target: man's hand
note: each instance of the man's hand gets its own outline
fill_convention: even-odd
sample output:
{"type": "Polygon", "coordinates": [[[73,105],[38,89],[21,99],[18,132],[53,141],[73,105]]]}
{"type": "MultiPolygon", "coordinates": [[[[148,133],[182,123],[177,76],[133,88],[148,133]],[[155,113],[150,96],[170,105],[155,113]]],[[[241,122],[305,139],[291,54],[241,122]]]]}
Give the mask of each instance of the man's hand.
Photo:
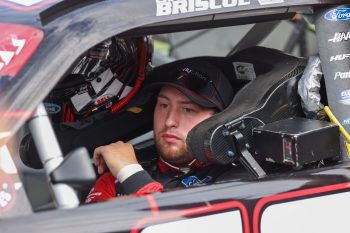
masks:
{"type": "Polygon", "coordinates": [[[111,172],[116,178],[119,171],[125,166],[131,164],[138,164],[134,150],[132,145],[125,143],[119,140],[118,142],[96,148],[94,152],[93,159],[95,166],[97,166],[98,172],[100,175],[106,170],[107,166],[111,172]]]}

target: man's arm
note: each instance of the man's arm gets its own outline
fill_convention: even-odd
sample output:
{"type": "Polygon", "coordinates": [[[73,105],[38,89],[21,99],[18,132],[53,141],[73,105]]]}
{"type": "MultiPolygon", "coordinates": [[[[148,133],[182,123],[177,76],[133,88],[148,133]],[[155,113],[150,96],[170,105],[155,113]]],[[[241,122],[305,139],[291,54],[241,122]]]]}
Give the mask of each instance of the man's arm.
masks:
{"type": "MultiPolygon", "coordinates": [[[[117,194],[122,195],[133,194],[137,196],[140,196],[155,192],[163,191],[163,187],[160,183],[153,180],[150,183],[142,184],[139,182],[140,185],[135,185],[131,183],[126,184],[122,183],[118,183],[115,177],[109,172],[102,175],[97,181],[94,186],[91,190],[84,203],[90,203],[109,200],[115,198],[117,194]]],[[[133,180],[131,175],[129,182],[133,180]]]]}
{"type": "Polygon", "coordinates": [[[158,182],[154,180],[153,179],[141,166],[142,165],[136,164],[138,165],[128,165],[123,168],[118,174],[118,178],[119,184],[117,188],[117,193],[120,195],[127,195],[132,194],[139,195],[143,195],[154,192],[161,191],[163,190],[163,186],[158,182]],[[132,172],[128,170],[134,166],[139,166],[139,167],[136,172],[134,171],[132,172]],[[125,177],[122,176],[125,174],[125,177]]]}
{"type": "Polygon", "coordinates": [[[118,142],[96,148],[94,152],[93,159],[94,163],[97,167],[99,174],[103,174],[109,167],[110,173],[105,174],[98,179],[92,190],[86,200],[86,202],[93,202],[107,200],[114,197],[118,194],[123,195],[133,194],[138,195],[142,195],[163,190],[163,186],[158,182],[154,181],[151,177],[142,167],[138,162],[132,145],[119,141],[118,142]],[[111,191],[111,187],[115,187],[113,191],[111,191]]]}
{"type": "Polygon", "coordinates": [[[125,143],[119,140],[118,142],[96,148],[94,152],[93,159],[94,163],[97,168],[99,174],[103,174],[108,167],[113,176],[116,177],[120,170],[124,167],[128,165],[134,164],[138,164],[134,150],[131,144],[125,143]]]}

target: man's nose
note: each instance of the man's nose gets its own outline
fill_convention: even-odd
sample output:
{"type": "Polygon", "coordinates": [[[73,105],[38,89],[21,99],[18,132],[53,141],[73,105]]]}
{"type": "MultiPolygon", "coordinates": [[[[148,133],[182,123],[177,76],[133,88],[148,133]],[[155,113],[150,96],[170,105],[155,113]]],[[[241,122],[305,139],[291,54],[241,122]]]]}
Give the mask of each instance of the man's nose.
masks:
{"type": "Polygon", "coordinates": [[[167,127],[177,127],[178,125],[178,115],[176,111],[172,109],[168,112],[167,116],[166,121],[165,123],[167,127]]]}

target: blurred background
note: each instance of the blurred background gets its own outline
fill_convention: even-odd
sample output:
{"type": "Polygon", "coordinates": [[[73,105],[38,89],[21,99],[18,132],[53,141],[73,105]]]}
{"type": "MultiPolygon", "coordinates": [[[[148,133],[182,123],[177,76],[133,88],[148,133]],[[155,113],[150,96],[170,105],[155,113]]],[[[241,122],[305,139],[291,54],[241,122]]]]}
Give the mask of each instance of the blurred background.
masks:
{"type": "MultiPolygon", "coordinates": [[[[226,56],[231,50],[253,26],[252,24],[249,25],[243,25],[228,27],[191,31],[157,35],[154,36],[155,42],[155,51],[153,61],[156,65],[168,62],[174,60],[197,56],[226,56]]],[[[317,54],[316,37],[314,31],[314,25],[310,23],[303,17],[298,15],[292,20],[285,20],[280,22],[272,32],[260,44],[260,46],[275,48],[294,55],[303,57],[307,57],[311,55],[317,54]]]]}

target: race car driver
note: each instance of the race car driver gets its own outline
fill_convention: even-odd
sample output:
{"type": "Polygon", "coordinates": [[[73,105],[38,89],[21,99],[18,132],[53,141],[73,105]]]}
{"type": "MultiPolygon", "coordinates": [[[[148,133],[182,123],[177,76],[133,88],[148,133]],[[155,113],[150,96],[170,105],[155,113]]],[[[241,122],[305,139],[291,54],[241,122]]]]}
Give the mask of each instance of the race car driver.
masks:
{"type": "Polygon", "coordinates": [[[99,174],[102,174],[93,187],[86,199],[86,203],[107,200],[120,195],[143,195],[175,187],[187,187],[210,184],[229,168],[213,164],[205,164],[192,158],[187,151],[186,138],[188,133],[194,126],[228,106],[233,97],[233,91],[229,81],[220,70],[202,59],[193,63],[189,62],[181,65],[171,73],[163,74],[165,81],[155,82],[146,88],[158,93],[153,119],[154,138],[159,157],[156,163],[143,168],[138,162],[132,145],[120,141],[96,148],[94,152],[93,159],[99,174]],[[109,172],[104,173],[108,167],[109,172]]]}

